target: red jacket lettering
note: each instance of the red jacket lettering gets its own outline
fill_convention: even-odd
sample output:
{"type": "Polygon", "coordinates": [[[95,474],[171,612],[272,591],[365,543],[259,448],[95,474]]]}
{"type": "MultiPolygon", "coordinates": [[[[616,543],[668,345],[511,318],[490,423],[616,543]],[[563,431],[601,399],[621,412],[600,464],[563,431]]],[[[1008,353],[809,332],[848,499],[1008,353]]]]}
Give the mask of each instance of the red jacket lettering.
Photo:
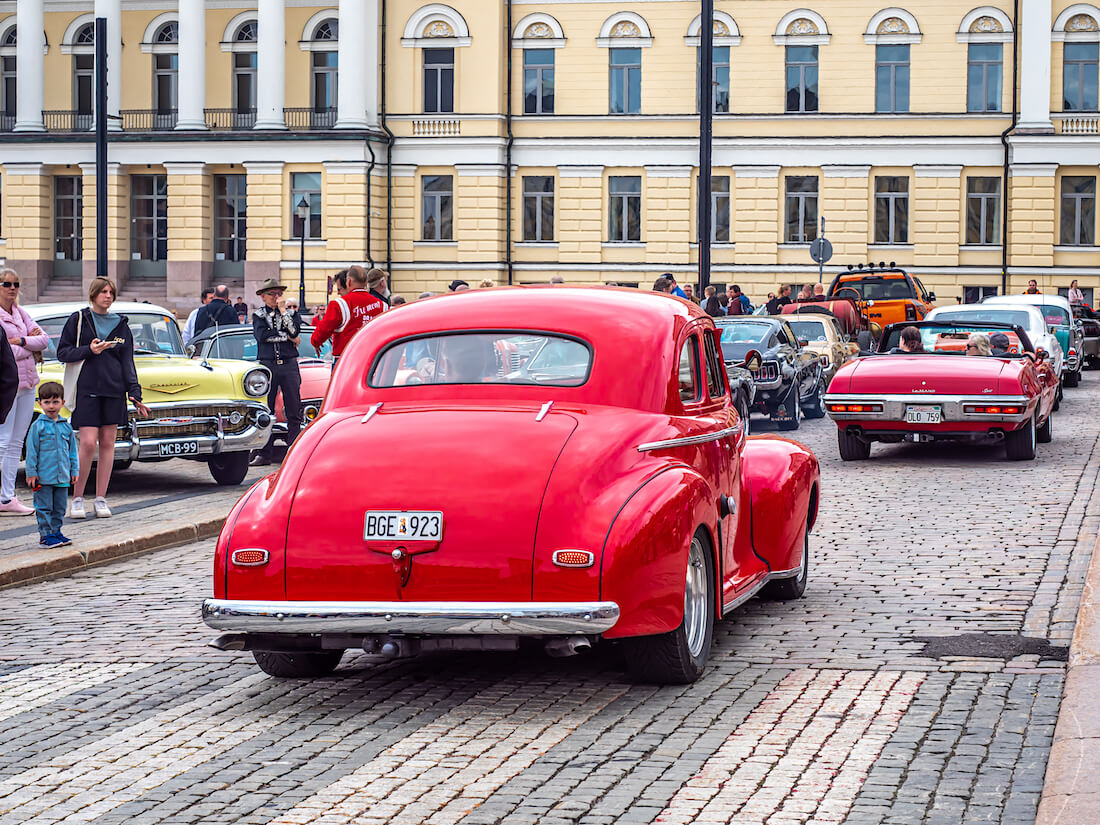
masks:
{"type": "Polygon", "coordinates": [[[334,298],[326,308],[322,318],[316,325],[310,342],[318,351],[331,336],[334,356],[340,356],[354,335],[371,320],[381,314],[386,308],[383,301],[363,288],[348,292],[345,296],[334,298]]]}

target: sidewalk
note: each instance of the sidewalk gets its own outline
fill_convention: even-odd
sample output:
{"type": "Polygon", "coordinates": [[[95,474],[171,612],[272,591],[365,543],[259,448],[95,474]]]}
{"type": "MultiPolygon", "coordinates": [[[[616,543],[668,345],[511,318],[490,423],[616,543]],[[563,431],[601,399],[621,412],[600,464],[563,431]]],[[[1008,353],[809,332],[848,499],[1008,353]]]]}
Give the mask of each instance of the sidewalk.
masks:
{"type": "Polygon", "coordinates": [[[1048,762],[1036,825],[1081,825],[1085,823],[1100,823],[1100,705],[1097,698],[1100,693],[1100,503],[1095,495],[1087,508],[1081,534],[1091,536],[1093,550],[1082,594],[1069,656],[1068,667],[1059,714],[1048,762]]]}
{"type": "MultiPolygon", "coordinates": [[[[12,586],[67,573],[127,556],[216,536],[228,512],[250,485],[274,468],[251,469],[245,483],[236,487],[220,487],[211,483],[205,465],[180,461],[132,469],[114,476],[108,498],[113,514],[109,519],[64,520],[63,531],[74,542],[72,546],[52,549],[39,547],[35,516],[0,518],[0,588],[12,586]]],[[[17,493],[24,502],[31,503],[21,479],[17,493]]],[[[91,512],[91,498],[86,502],[91,512]]]]}

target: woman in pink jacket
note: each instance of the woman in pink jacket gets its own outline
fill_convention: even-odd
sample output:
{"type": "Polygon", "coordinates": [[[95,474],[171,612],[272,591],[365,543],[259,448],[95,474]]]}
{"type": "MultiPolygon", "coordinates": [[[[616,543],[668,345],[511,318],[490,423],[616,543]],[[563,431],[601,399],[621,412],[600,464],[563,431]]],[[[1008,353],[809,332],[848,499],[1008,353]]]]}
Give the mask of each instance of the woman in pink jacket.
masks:
{"type": "Polygon", "coordinates": [[[26,516],[35,511],[15,498],[16,476],[25,438],[33,415],[38,374],[34,353],[46,350],[50,339],[17,303],[20,285],[19,275],[11,269],[2,269],[0,273],[0,326],[8,339],[16,359],[19,375],[19,390],[10,413],[0,426],[0,516],[26,516]]]}

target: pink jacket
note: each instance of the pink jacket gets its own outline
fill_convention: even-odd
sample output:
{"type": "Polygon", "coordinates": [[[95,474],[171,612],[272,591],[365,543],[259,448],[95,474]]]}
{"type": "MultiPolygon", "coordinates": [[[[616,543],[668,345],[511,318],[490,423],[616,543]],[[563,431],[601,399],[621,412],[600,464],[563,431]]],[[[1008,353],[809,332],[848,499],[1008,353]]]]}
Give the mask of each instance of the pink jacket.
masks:
{"type": "Polygon", "coordinates": [[[0,326],[7,338],[26,338],[26,346],[21,346],[15,343],[11,345],[17,363],[19,375],[19,389],[23,390],[36,387],[39,379],[37,368],[32,353],[44,351],[49,346],[49,336],[43,332],[37,335],[30,335],[30,331],[38,326],[33,319],[19,305],[14,305],[10,314],[0,307],[0,326]]]}

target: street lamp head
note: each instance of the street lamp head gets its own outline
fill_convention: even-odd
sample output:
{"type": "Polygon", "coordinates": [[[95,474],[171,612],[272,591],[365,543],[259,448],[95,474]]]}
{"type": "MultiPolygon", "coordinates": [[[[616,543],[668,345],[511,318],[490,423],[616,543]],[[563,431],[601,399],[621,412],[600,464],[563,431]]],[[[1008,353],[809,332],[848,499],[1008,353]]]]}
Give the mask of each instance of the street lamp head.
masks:
{"type": "Polygon", "coordinates": [[[295,210],[297,217],[304,221],[309,217],[310,205],[307,199],[303,196],[297,205],[295,210]]]}

